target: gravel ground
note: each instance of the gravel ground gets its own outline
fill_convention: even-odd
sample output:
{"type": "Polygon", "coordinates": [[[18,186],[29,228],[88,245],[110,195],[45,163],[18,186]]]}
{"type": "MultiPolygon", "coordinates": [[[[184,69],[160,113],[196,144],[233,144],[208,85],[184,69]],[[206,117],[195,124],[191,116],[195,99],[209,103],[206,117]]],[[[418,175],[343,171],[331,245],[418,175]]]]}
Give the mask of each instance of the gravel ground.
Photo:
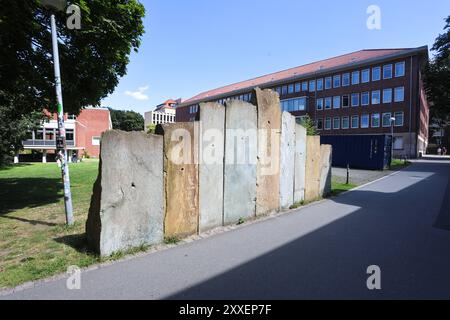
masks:
{"type": "MultiPolygon", "coordinates": [[[[350,183],[357,185],[362,185],[372,181],[376,180],[394,172],[387,170],[383,171],[365,170],[354,169],[350,169],[350,183]]],[[[338,168],[332,167],[332,174],[334,181],[341,183],[346,183],[346,168],[338,168]]]]}

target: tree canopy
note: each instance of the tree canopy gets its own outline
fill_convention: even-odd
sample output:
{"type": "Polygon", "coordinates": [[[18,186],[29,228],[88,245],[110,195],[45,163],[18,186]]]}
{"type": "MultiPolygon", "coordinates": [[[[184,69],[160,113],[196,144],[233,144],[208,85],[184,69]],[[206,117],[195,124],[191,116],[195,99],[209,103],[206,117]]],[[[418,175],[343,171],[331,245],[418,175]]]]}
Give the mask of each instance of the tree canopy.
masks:
{"type": "MultiPolygon", "coordinates": [[[[138,50],[144,30],[143,19],[145,12],[144,6],[136,0],[74,0],[70,2],[81,8],[81,30],[71,30],[66,26],[67,16],[65,11],[54,12],[57,24],[64,107],[66,113],[78,114],[83,107],[99,105],[101,100],[114,91],[121,77],[126,74],[130,52],[138,50]]],[[[7,117],[1,116],[0,121],[4,121],[33,124],[26,120],[35,111],[41,111],[45,108],[52,112],[56,111],[50,23],[50,12],[41,5],[39,0],[0,0],[1,7],[0,16],[0,113],[10,113],[7,117]]],[[[1,136],[9,137],[10,141],[2,141],[1,145],[10,145],[9,150],[0,149],[0,159],[8,152],[17,147],[16,142],[22,139],[13,132],[1,136]]],[[[0,123],[2,129],[7,127],[7,123],[0,123]]]]}
{"type": "Polygon", "coordinates": [[[129,132],[134,131],[144,131],[144,119],[142,115],[133,111],[129,111],[115,110],[109,107],[113,129],[121,130],[129,132]]]}
{"type": "Polygon", "coordinates": [[[446,20],[446,25],[444,29],[445,33],[438,36],[432,49],[435,53],[434,57],[426,67],[424,81],[427,95],[432,104],[430,109],[431,121],[441,127],[444,126],[450,122],[450,16],[448,16],[446,20]]]}

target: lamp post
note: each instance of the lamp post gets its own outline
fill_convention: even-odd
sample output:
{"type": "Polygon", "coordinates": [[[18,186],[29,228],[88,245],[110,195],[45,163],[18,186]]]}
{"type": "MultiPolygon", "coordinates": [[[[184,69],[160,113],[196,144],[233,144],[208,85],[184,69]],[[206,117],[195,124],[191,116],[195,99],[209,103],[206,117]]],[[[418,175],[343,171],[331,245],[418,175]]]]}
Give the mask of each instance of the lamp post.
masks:
{"type": "Polygon", "coordinates": [[[392,162],[394,158],[394,126],[396,118],[395,117],[391,117],[390,119],[391,125],[391,158],[389,167],[391,168],[392,162]]]}
{"type": "MultiPolygon", "coordinates": [[[[51,30],[52,38],[53,56],[55,80],[55,84],[57,103],[58,125],[58,134],[56,142],[57,153],[61,162],[61,171],[64,188],[64,197],[66,221],[67,225],[71,225],[74,223],[73,214],[72,200],[68,162],[68,158],[66,142],[66,133],[64,121],[64,115],[61,80],[60,72],[59,55],[55,16],[52,12],[50,19],[51,19],[51,30]]],[[[61,10],[68,3],[64,0],[47,0],[42,2],[45,7],[51,10],[61,10]]]]}

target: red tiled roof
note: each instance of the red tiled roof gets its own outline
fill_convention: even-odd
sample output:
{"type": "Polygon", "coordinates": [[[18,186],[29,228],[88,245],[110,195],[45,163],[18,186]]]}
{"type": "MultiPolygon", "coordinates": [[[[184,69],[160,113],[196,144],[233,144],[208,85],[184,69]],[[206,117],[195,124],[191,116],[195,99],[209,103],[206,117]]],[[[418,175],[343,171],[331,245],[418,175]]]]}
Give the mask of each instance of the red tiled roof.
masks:
{"type": "MultiPolygon", "coordinates": [[[[342,66],[364,62],[364,61],[407,52],[415,49],[374,49],[372,50],[363,50],[335,57],[312,63],[297,67],[274,73],[237,83],[201,93],[187,100],[183,101],[183,105],[190,103],[204,100],[231,92],[259,86],[273,82],[291,78],[298,77],[318,71],[322,71],[342,66]]],[[[418,50],[422,48],[414,48],[418,50]]]]}

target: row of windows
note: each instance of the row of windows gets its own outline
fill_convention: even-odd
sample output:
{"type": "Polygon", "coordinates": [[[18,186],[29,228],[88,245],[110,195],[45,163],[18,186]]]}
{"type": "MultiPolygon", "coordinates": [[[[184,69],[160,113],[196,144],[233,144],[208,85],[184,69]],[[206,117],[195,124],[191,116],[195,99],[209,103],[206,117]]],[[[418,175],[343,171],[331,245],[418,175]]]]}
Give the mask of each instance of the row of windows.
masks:
{"type": "Polygon", "coordinates": [[[306,109],[306,97],[301,97],[303,98],[300,98],[284,100],[280,102],[282,111],[294,112],[295,111],[305,111],[306,109]]]}
{"type": "Polygon", "coordinates": [[[348,95],[320,98],[316,99],[316,107],[318,111],[324,110],[344,108],[351,106],[353,107],[373,105],[378,105],[381,103],[386,104],[394,102],[398,103],[400,102],[404,102],[405,95],[404,92],[404,87],[398,87],[394,89],[390,88],[381,90],[376,90],[371,92],[355,93],[348,95]]]}
{"type": "Polygon", "coordinates": [[[175,115],[173,114],[163,114],[165,113],[154,112],[152,115],[152,124],[160,124],[171,123],[175,122],[175,115]]]}
{"type": "MultiPolygon", "coordinates": [[[[55,140],[58,132],[58,129],[53,129],[47,128],[45,129],[38,129],[37,131],[29,132],[26,137],[26,139],[31,140],[44,140],[48,141],[55,140]]],[[[66,129],[66,140],[71,141],[73,141],[75,136],[74,131],[74,129],[66,129]]]]}
{"type": "Polygon", "coordinates": [[[386,127],[391,127],[393,123],[394,127],[400,127],[404,125],[404,112],[395,112],[393,118],[392,113],[384,113],[380,115],[380,113],[375,113],[371,115],[368,114],[348,116],[338,117],[331,118],[333,117],[319,118],[317,121],[317,130],[324,130],[351,129],[367,128],[371,127],[373,128],[386,127]]]}
{"type": "Polygon", "coordinates": [[[401,77],[405,76],[405,62],[401,62],[394,64],[388,64],[371,68],[368,68],[361,71],[356,71],[327,77],[315,80],[305,81],[274,88],[275,91],[279,93],[280,96],[306,91],[312,92],[326,90],[334,88],[346,87],[352,85],[357,85],[361,83],[368,83],[371,81],[375,82],[381,80],[381,78],[386,79],[391,79],[394,77],[401,77]]]}

